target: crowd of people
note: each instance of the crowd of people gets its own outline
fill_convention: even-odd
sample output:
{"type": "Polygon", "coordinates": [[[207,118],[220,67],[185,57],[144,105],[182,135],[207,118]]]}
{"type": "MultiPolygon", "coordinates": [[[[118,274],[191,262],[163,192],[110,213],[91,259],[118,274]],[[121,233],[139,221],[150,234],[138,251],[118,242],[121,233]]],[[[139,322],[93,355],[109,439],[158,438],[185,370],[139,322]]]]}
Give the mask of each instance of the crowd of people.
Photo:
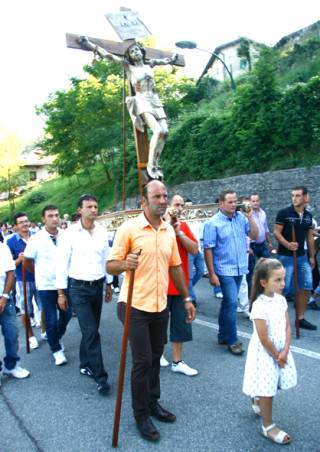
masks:
{"type": "Polygon", "coordinates": [[[199,372],[183,359],[183,344],[192,340],[192,326],[198,302],[196,284],[205,275],[213,289],[212,296],[220,299],[218,343],[234,356],[242,356],[245,350],[237,335],[237,313],[241,312],[253,321],[253,332],[248,349],[243,386],[243,392],[250,397],[253,412],[262,417],[262,435],[277,443],[286,445],[292,438],[277,427],[272,418],[272,400],[279,388],[287,389],[297,384],[296,370],[290,350],[291,337],[287,303],[294,299],[299,328],[314,330],[318,328],[305,318],[306,309],[319,310],[315,297],[320,291],[315,241],[320,235],[310,210],[308,190],[301,186],[293,187],[290,206],[279,210],[275,222],[273,242],[265,212],[261,207],[259,195],[255,193],[239,202],[236,192],[232,189],[221,192],[218,199],[219,209],[207,222],[183,221],[184,198],[176,193],[169,202],[167,189],[161,181],[153,180],[146,185],[142,194],[142,211],[138,216],[123,223],[114,234],[109,232],[97,222],[98,204],[95,195],[82,195],[78,202],[76,216],[69,221],[68,215],[60,218],[58,206],[49,204],[42,209],[42,224],[31,224],[26,212],[17,212],[13,219],[13,227],[4,224],[0,236],[0,321],[5,344],[4,364],[0,360],[0,372],[19,379],[28,377],[31,373],[19,365],[17,316],[19,315],[31,349],[39,348],[39,339],[47,342],[56,366],[65,365],[68,361],[62,340],[72,315],[76,316],[80,326],[79,373],[94,381],[98,393],[104,396],[110,391],[107,371],[104,364],[99,331],[103,300],[110,302],[114,293],[118,296],[117,313],[120,322],[124,322],[130,275],[135,270],[129,337],[132,355],[131,389],[133,414],[139,431],[143,438],[155,442],[161,436],[151,417],[164,422],[175,422],[176,416],[160,404],[160,366],[171,366],[164,353],[169,325],[169,337],[172,347],[171,370],[194,378],[199,372]],[[41,327],[40,338],[36,337],[34,326],[41,327]],[[119,276],[123,274],[123,282],[119,288],[119,276]]]}

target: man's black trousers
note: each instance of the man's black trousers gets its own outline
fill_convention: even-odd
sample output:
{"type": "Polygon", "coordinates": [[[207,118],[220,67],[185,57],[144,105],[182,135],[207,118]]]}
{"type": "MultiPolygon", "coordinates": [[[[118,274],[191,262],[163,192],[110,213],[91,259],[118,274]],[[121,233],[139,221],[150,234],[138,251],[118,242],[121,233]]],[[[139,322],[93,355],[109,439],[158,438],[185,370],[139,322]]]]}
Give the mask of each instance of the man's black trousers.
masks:
{"type": "MultiPolygon", "coordinates": [[[[138,421],[144,420],[150,416],[150,408],[157,402],[160,397],[160,360],[167,339],[168,309],[158,313],[151,313],[132,308],[131,314],[129,338],[132,354],[131,389],[132,393],[132,405],[135,419],[138,421]]],[[[118,317],[123,324],[125,317],[126,304],[122,302],[118,304],[118,317]]]]}
{"type": "Polygon", "coordinates": [[[93,372],[95,381],[98,383],[106,382],[108,376],[104,368],[101,347],[99,329],[103,298],[103,279],[93,285],[86,285],[71,278],[69,280],[69,295],[74,311],[75,309],[82,335],[80,346],[80,368],[89,367],[93,372]]]}

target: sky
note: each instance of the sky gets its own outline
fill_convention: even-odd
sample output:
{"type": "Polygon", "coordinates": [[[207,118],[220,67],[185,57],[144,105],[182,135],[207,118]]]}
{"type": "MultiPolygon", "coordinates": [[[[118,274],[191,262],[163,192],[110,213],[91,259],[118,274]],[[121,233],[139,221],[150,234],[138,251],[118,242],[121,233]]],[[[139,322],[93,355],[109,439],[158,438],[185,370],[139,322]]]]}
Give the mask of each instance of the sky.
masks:
{"type": "MultiPolygon", "coordinates": [[[[0,59],[1,63],[0,94],[0,130],[16,134],[28,145],[42,135],[44,123],[43,118],[36,117],[35,106],[44,104],[50,94],[58,90],[68,88],[70,77],[80,77],[84,75],[82,66],[92,61],[92,53],[66,48],[65,32],[120,41],[104,16],[105,12],[118,12],[121,5],[138,12],[141,19],[156,38],[157,47],[175,52],[175,42],[182,40],[191,40],[197,42],[198,47],[213,51],[215,47],[243,36],[268,45],[273,45],[284,36],[309,25],[320,19],[320,0],[307,0],[296,2],[289,0],[200,0],[188,2],[184,0],[9,0],[1,4],[0,25],[0,59]]],[[[210,56],[196,50],[178,50],[186,57],[186,70],[189,76],[199,77],[210,56]]]]}

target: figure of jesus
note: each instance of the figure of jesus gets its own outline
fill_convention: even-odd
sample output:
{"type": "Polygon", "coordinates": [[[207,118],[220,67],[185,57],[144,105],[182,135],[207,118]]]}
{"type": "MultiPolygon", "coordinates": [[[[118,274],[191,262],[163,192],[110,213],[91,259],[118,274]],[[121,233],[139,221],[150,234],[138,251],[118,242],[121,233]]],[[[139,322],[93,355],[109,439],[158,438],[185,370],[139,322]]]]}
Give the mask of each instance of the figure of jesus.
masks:
{"type": "Polygon", "coordinates": [[[144,133],[146,125],[153,132],[150,141],[147,168],[147,173],[150,179],[163,179],[163,174],[159,165],[160,158],[168,133],[168,129],[167,118],[161,100],[156,92],[152,68],[157,65],[162,65],[173,64],[177,59],[177,55],[173,54],[171,58],[157,59],[150,59],[147,63],[145,58],[146,50],[137,43],[133,43],[126,51],[123,59],[90,42],[87,37],[82,37],[78,40],[82,48],[92,50],[101,57],[122,64],[125,68],[128,80],[134,90],[134,96],[127,97],[126,102],[129,113],[135,128],[144,133]]]}

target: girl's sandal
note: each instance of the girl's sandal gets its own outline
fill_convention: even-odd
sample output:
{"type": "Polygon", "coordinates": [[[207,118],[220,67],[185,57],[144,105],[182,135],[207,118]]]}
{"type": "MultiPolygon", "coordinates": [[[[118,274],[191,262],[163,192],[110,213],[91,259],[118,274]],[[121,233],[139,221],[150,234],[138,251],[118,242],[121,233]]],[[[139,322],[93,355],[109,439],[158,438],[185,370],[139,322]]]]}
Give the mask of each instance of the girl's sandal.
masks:
{"type": "Polygon", "coordinates": [[[259,404],[259,400],[261,400],[257,397],[253,397],[252,399],[251,397],[251,406],[253,411],[257,416],[261,416],[261,409],[259,404]]]}
{"type": "Polygon", "coordinates": [[[272,424],[267,427],[262,426],[262,435],[268,439],[278,444],[283,445],[290,444],[291,440],[290,436],[285,432],[283,430],[279,430],[279,432],[274,436],[269,435],[269,431],[276,427],[276,424],[272,424]]]}

